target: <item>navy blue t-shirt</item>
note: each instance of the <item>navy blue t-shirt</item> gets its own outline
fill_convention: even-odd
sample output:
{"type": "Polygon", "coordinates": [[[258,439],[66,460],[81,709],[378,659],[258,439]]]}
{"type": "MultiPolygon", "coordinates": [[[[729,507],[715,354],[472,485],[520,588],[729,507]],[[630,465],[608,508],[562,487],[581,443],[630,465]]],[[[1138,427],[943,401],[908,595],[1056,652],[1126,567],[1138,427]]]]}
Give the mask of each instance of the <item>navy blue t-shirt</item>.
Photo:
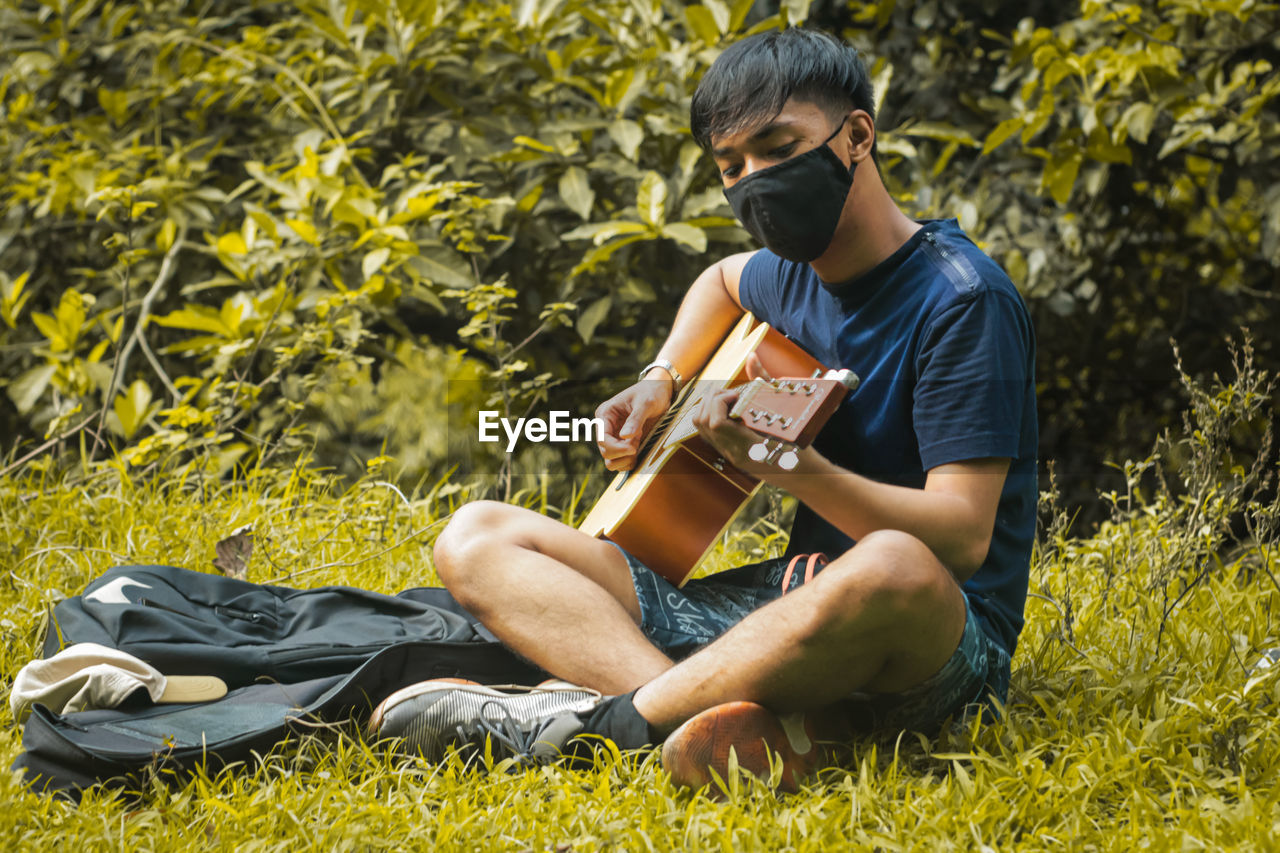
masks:
{"type": "MultiPolygon", "coordinates": [[[[986,457],[1010,458],[986,561],[963,585],[977,614],[1012,655],[1022,626],[1037,505],[1037,424],[1034,378],[1034,334],[1025,304],[1006,274],[963,233],[954,219],[929,221],[891,256],[860,277],[840,284],[823,283],[808,264],[790,262],[762,249],[744,267],[739,290],[743,307],[793,340],[828,367],[852,369],[862,379],[814,442],[820,453],[842,467],[881,482],[922,489],[927,471],[940,465],[986,457]]],[[[854,541],[801,504],[793,523],[788,554],[821,551],[832,557],[850,548],[854,541]]]]}

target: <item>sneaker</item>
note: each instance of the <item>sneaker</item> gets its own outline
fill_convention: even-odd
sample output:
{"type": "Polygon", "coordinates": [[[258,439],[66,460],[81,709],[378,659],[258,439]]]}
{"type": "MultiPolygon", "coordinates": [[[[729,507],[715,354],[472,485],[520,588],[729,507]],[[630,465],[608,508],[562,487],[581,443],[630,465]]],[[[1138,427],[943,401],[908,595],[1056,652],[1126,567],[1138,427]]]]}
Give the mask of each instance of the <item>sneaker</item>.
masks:
{"type": "Polygon", "coordinates": [[[488,686],[461,679],[436,679],[413,684],[390,695],[375,708],[368,726],[370,733],[379,737],[402,739],[403,747],[433,762],[443,759],[449,747],[480,747],[488,740],[495,758],[515,757],[524,764],[546,763],[560,756],[567,742],[584,729],[578,714],[594,709],[602,699],[599,692],[560,681],[548,681],[534,687],[508,685],[488,686]]]}
{"type": "Polygon", "coordinates": [[[778,716],[760,704],[738,701],[715,706],[692,717],[673,732],[662,745],[661,762],[676,784],[697,789],[712,782],[716,774],[723,782],[728,782],[730,750],[736,755],[737,766],[763,779],[769,778],[772,767],[781,762],[780,791],[797,792],[803,780],[822,764],[828,755],[828,740],[818,741],[819,728],[828,739],[838,736],[838,723],[822,712],[802,712],[778,716]]]}

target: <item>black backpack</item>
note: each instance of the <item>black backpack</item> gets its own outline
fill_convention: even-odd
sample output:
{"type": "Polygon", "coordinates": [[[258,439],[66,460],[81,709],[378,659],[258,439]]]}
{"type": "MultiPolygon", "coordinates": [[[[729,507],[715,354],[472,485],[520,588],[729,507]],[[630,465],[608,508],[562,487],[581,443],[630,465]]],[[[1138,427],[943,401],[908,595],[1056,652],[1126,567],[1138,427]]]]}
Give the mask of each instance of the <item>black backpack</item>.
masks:
{"type": "Polygon", "coordinates": [[[14,763],[37,790],[77,796],[82,787],[105,781],[137,785],[149,771],[164,770],[165,778],[178,779],[201,762],[213,769],[266,751],[295,732],[312,728],[311,724],[361,718],[382,698],[401,687],[430,678],[463,677],[484,683],[537,683],[547,674],[505,648],[442,588],[417,588],[391,596],[338,585],[307,590],[257,584],[166,566],[122,566],[107,571],[80,594],[57,604],[43,651],[47,658],[72,643],[94,642],[130,653],[169,675],[217,675],[229,685],[225,698],[200,704],[152,705],[144,698],[117,709],[57,714],[38,704],[24,727],[23,752],[14,763]]]}

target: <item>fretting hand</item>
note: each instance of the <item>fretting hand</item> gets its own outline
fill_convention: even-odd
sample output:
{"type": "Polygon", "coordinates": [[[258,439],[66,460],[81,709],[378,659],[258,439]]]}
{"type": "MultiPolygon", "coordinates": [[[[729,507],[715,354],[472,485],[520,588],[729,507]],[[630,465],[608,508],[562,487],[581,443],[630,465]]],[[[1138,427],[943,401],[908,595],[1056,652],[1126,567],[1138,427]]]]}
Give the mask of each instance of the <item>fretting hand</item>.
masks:
{"type": "MultiPolygon", "coordinates": [[[[738,399],[741,389],[736,387],[718,392],[705,398],[692,420],[701,435],[733,466],[761,480],[768,482],[784,471],[773,461],[758,462],[751,458],[751,448],[761,444],[763,436],[743,425],[739,419],[729,417],[729,413],[738,399]]],[[[747,357],[747,375],[749,379],[773,379],[754,352],[747,357]]],[[[810,449],[797,452],[795,459],[800,460],[806,454],[815,453],[810,449]]]]}

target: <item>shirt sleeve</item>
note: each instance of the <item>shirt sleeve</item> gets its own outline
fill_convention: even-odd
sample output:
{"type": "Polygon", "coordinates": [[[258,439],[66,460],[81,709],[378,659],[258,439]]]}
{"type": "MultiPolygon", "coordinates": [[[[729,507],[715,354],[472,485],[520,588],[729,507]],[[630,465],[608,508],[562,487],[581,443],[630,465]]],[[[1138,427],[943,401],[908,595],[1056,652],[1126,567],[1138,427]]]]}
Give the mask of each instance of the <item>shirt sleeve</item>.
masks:
{"type": "Polygon", "coordinates": [[[744,308],[760,320],[771,323],[781,314],[780,287],[783,260],[767,250],[758,250],[745,264],[739,280],[739,299],[744,308]]]}
{"type": "Polygon", "coordinates": [[[917,380],[913,404],[913,419],[922,465],[925,471],[943,464],[987,457],[1018,458],[1022,423],[1033,362],[1030,322],[1021,300],[990,288],[943,310],[924,330],[916,361],[917,380]]]}

